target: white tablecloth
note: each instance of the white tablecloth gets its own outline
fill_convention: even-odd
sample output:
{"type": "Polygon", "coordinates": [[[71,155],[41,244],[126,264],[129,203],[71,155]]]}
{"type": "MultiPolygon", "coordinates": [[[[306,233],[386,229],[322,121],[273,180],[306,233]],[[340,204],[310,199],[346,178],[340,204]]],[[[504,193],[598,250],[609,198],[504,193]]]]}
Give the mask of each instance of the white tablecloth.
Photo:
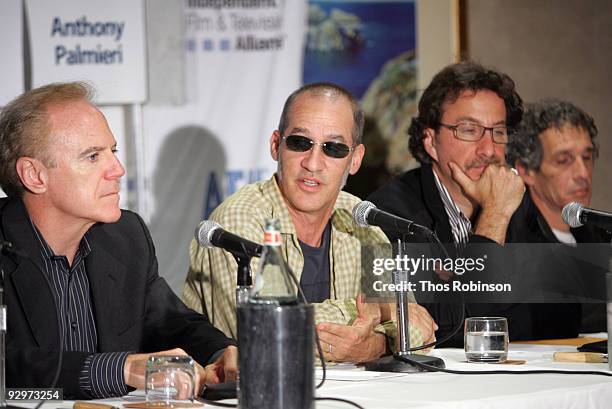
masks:
{"type": "MultiPolygon", "coordinates": [[[[612,408],[612,377],[592,375],[565,375],[561,374],[539,375],[459,375],[439,373],[415,373],[388,378],[353,381],[329,380],[316,395],[348,398],[369,409],[414,408],[440,408],[451,409],[478,408],[521,409],[525,408],[552,409],[575,408],[612,408]]],[[[443,358],[448,369],[475,371],[499,369],[517,371],[539,369],[586,370],[608,371],[608,364],[553,363],[553,351],[576,351],[576,347],[510,344],[509,360],[527,360],[526,364],[514,365],[471,364],[466,362],[463,349],[439,349],[431,354],[443,358]]],[[[329,379],[342,379],[342,371],[355,372],[360,369],[345,367],[330,369],[329,379]]],[[[316,408],[350,408],[340,403],[319,402],[316,408]]],[[[351,379],[350,374],[343,379],[351,379]]]]}
{"type": "MultiPolygon", "coordinates": [[[[367,409],[415,408],[422,409],[440,408],[449,409],[531,409],[557,409],[612,408],[612,377],[589,375],[568,375],[558,374],[536,375],[460,375],[437,373],[392,374],[370,373],[352,365],[338,365],[328,369],[328,379],[324,386],[316,392],[316,396],[335,397],[349,399],[358,403],[367,409]]],[[[509,359],[528,361],[523,365],[467,364],[463,350],[457,349],[439,349],[431,354],[443,358],[447,368],[471,371],[498,369],[517,371],[537,369],[585,370],[608,371],[608,364],[559,363],[552,360],[553,351],[575,351],[576,347],[510,344],[509,359]]],[[[340,402],[321,401],[316,404],[317,409],[337,408],[347,409],[352,407],[340,402]]],[[[72,409],[72,402],[48,402],[42,407],[49,409],[72,409]]],[[[125,399],[107,400],[120,407],[122,403],[127,403],[125,399]]]]}

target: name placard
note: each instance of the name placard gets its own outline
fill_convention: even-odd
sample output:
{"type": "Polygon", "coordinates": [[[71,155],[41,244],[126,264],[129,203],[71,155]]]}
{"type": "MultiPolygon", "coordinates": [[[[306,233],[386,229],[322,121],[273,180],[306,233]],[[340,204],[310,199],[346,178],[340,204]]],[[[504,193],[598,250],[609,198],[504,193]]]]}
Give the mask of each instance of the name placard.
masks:
{"type": "Polygon", "coordinates": [[[52,7],[47,0],[26,0],[32,48],[32,67],[33,87],[52,82],[82,80],[92,83],[97,91],[96,102],[100,104],[118,104],[143,102],[146,98],[146,65],[143,0],[117,0],[93,1],[71,0],[54,0],[52,7]]]}

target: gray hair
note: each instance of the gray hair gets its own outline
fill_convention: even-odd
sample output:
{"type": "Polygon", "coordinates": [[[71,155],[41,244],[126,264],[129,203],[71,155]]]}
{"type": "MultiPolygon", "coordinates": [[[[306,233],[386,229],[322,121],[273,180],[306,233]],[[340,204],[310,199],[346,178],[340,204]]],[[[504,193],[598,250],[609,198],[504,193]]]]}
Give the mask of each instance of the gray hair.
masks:
{"type": "Polygon", "coordinates": [[[600,150],[597,139],[598,130],[592,117],[582,110],[569,102],[556,99],[548,99],[526,105],[526,110],[514,136],[510,140],[506,150],[506,161],[513,166],[518,162],[528,170],[539,170],[543,156],[543,148],[539,135],[549,129],[553,128],[560,130],[568,125],[584,130],[589,134],[594,149],[593,154],[596,159],[600,150]]]}
{"type": "Polygon", "coordinates": [[[91,102],[93,91],[87,84],[79,82],[71,82],[69,83],[55,83],[43,86],[23,93],[8,104],[2,111],[0,115],[0,185],[8,197],[22,197],[25,190],[16,169],[16,162],[21,157],[28,156],[41,160],[46,166],[51,167],[56,165],[48,153],[48,138],[50,131],[48,120],[47,109],[53,105],[82,100],[91,102]]]}
{"type": "Polygon", "coordinates": [[[326,96],[334,98],[343,97],[347,99],[350,103],[353,114],[353,118],[354,124],[352,133],[353,143],[354,146],[362,143],[362,136],[364,124],[364,114],[357,99],[347,90],[343,86],[328,82],[318,82],[305,85],[292,93],[287,99],[284,105],[278,127],[281,136],[285,136],[284,133],[288,125],[288,116],[294,101],[299,95],[307,92],[316,96],[326,96]]]}

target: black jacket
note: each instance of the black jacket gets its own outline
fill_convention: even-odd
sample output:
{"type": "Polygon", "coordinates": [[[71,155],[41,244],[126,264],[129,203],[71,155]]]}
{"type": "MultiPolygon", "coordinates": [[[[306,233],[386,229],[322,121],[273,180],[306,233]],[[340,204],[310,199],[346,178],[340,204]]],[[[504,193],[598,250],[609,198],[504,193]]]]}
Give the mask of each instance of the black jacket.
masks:
{"type": "Polygon", "coordinates": [[[568,338],[575,337],[580,333],[603,332],[607,331],[606,308],[603,302],[605,295],[605,271],[607,267],[609,252],[608,246],[590,246],[585,243],[609,243],[611,239],[611,232],[589,225],[569,229],[578,243],[576,248],[560,244],[542,214],[527,193],[512,220],[508,234],[509,241],[513,243],[540,243],[536,246],[532,246],[531,254],[525,254],[525,258],[529,259],[527,274],[538,275],[541,280],[538,285],[561,295],[583,296],[600,302],[580,303],[581,302],[568,303],[559,302],[531,304],[534,336],[538,338],[568,338]]]}
{"type": "MultiPolygon", "coordinates": [[[[217,351],[234,343],[199,314],[185,307],[159,275],[153,243],[144,222],[137,214],[123,210],[120,220],[116,223],[95,225],[88,231],[92,252],[85,258],[98,337],[98,352],[128,351],[149,352],[181,347],[203,365],[217,351]]],[[[39,246],[29,222],[27,213],[21,199],[0,199],[0,239],[8,241],[28,257],[3,255],[0,264],[4,273],[5,297],[8,313],[6,376],[8,387],[50,387],[56,367],[59,343],[57,310],[48,279],[42,268],[43,262],[39,246]]],[[[64,388],[65,397],[89,398],[79,388],[78,378],[85,359],[90,354],[85,352],[64,352],[58,387],[64,388]]]]}
{"type": "MultiPolygon", "coordinates": [[[[374,203],[378,208],[425,226],[435,231],[441,241],[446,247],[450,256],[459,256],[453,244],[452,231],[444,205],[438,191],[431,166],[424,164],[419,168],[408,171],[393,178],[385,185],[370,195],[367,199],[374,203]]],[[[502,316],[508,318],[511,340],[532,339],[530,314],[527,306],[519,304],[497,303],[466,303],[465,308],[465,316],[502,316]]],[[[461,315],[458,303],[422,303],[428,310],[440,328],[436,333],[437,340],[443,338],[458,325],[461,315]]],[[[484,243],[494,248],[502,248],[489,238],[471,234],[469,238],[469,243],[484,243]]],[[[463,346],[463,330],[461,329],[450,341],[442,346],[463,346]]],[[[397,239],[397,233],[392,231],[384,231],[392,242],[397,239]]],[[[408,240],[424,240],[416,236],[411,236],[408,240]]]]}

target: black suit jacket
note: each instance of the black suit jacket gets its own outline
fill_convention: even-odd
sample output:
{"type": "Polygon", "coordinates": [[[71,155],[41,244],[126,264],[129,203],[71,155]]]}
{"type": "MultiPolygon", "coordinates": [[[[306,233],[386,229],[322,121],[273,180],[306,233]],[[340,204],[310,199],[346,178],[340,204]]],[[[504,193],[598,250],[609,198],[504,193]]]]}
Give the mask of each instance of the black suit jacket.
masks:
{"type": "MultiPolygon", "coordinates": [[[[408,171],[393,178],[385,185],[373,193],[368,197],[378,208],[425,226],[435,231],[441,241],[445,246],[451,257],[458,255],[453,242],[452,232],[448,217],[434,179],[433,171],[430,165],[422,164],[420,168],[408,171]]],[[[466,303],[465,316],[501,316],[508,317],[511,339],[515,340],[532,338],[530,316],[528,307],[518,304],[497,303],[493,304],[473,303],[466,303]]],[[[458,303],[423,303],[439,326],[436,336],[439,340],[453,330],[459,323],[461,312],[458,308],[458,303]]],[[[479,243],[502,248],[493,241],[485,237],[476,235],[470,235],[468,243],[479,243]]],[[[454,337],[442,346],[463,346],[463,332],[461,329],[454,337]]],[[[384,231],[393,243],[398,237],[396,232],[390,231],[384,231]]],[[[424,241],[416,236],[402,239],[410,241],[424,241]]]]}
{"type": "MultiPolygon", "coordinates": [[[[98,352],[128,351],[149,352],[181,347],[203,365],[217,351],[234,343],[199,314],[185,307],[159,275],[153,243],[144,222],[137,214],[124,210],[117,223],[94,225],[88,233],[92,250],[85,260],[98,336],[98,352]]],[[[25,254],[27,258],[11,255],[3,255],[0,265],[4,272],[5,296],[8,312],[7,353],[7,386],[12,387],[47,387],[51,384],[57,362],[59,339],[57,311],[49,280],[44,272],[39,246],[29,222],[27,213],[21,199],[0,199],[0,239],[10,241],[16,249],[25,254]]],[[[88,352],[64,352],[58,387],[63,387],[65,396],[87,398],[79,388],[77,380],[88,352]]]]}
{"type": "Polygon", "coordinates": [[[608,264],[609,250],[608,246],[580,246],[586,243],[610,243],[611,233],[590,224],[570,229],[579,246],[575,248],[560,244],[547,222],[527,192],[509,227],[508,239],[514,243],[539,243],[530,251],[525,245],[526,275],[540,277],[540,282],[534,285],[547,289],[560,295],[583,297],[601,302],[582,303],[578,302],[570,303],[556,302],[531,304],[534,337],[539,338],[568,338],[575,337],[581,332],[585,333],[606,331],[606,308],[603,302],[605,295],[605,274],[608,264]]]}

